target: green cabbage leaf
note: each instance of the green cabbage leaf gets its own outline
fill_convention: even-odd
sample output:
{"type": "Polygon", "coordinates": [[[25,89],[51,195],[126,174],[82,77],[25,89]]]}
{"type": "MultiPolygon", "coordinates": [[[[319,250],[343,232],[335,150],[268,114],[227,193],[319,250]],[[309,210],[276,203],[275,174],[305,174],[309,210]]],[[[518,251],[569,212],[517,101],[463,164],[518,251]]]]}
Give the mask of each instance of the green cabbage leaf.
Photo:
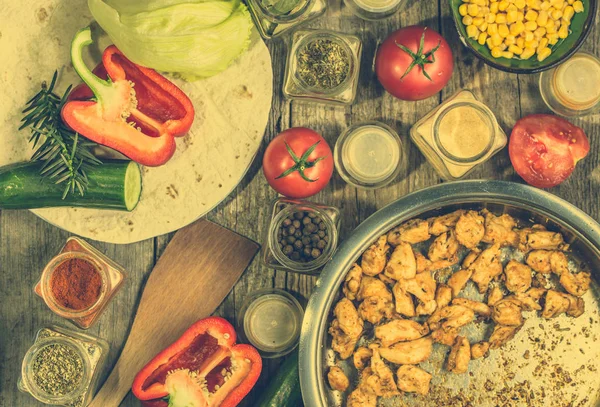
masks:
{"type": "Polygon", "coordinates": [[[131,60],[137,64],[165,72],[176,73],[189,80],[213,76],[223,71],[240,55],[247,49],[253,24],[245,5],[238,0],[221,1],[175,0],[88,0],[88,6],[94,18],[120,50],[131,60]]]}

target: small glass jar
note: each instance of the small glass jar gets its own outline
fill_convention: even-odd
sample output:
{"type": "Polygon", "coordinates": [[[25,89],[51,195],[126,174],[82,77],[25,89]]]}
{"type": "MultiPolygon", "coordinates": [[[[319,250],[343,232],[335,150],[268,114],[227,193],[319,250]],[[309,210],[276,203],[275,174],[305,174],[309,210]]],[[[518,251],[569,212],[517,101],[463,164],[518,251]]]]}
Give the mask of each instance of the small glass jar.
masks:
{"type": "Polygon", "coordinates": [[[102,313],[111,299],[122,285],[125,277],[124,269],[86,242],[76,237],[70,237],[60,253],[49,262],[43,271],[41,278],[34,288],[34,292],[43,299],[49,308],[56,314],[69,320],[82,329],[87,329],[95,323],[102,313]],[[53,296],[52,283],[52,275],[62,263],[74,259],[80,259],[93,265],[101,277],[102,282],[99,296],[93,304],[83,309],[76,310],[65,307],[53,296]]]}
{"type": "Polygon", "coordinates": [[[494,114],[483,103],[479,102],[473,93],[467,90],[462,90],[451,97],[416,123],[411,129],[410,134],[413,141],[444,180],[449,181],[461,179],[468,175],[476,166],[487,161],[507,144],[507,136],[498,124],[494,114]]]}
{"type": "Polygon", "coordinates": [[[550,109],[557,114],[568,117],[573,117],[591,114],[599,110],[600,106],[600,60],[593,55],[583,52],[578,52],[567,61],[555,68],[541,73],[539,81],[540,92],[543,100],[550,109]]]}
{"type": "Polygon", "coordinates": [[[280,12],[273,8],[266,8],[262,0],[248,0],[247,4],[251,15],[259,32],[263,38],[268,39],[278,36],[290,29],[295,28],[299,25],[305,23],[318,17],[325,13],[327,6],[326,0],[299,0],[293,9],[280,12]]]}
{"type": "Polygon", "coordinates": [[[387,18],[395,14],[404,4],[407,0],[344,0],[345,5],[357,16],[366,20],[375,21],[387,18]]]}
{"type": "Polygon", "coordinates": [[[18,387],[20,391],[30,394],[39,401],[46,404],[74,407],[83,407],[89,404],[94,393],[104,363],[110,347],[106,341],[58,327],[41,328],[37,333],[33,344],[24,357],[21,369],[21,376],[18,381],[18,387]],[[82,366],[82,379],[75,389],[69,393],[60,396],[49,394],[37,385],[34,379],[34,364],[38,355],[47,347],[53,345],[68,347],[81,358],[82,366]]]}
{"type": "Polygon", "coordinates": [[[362,43],[358,37],[327,30],[304,30],[293,33],[289,48],[286,68],[283,89],[283,93],[288,99],[338,105],[349,105],[353,103],[356,97],[359,77],[362,43]],[[337,86],[330,88],[323,88],[312,86],[305,81],[300,74],[298,61],[301,54],[305,49],[316,41],[322,40],[330,41],[339,46],[343,53],[347,56],[349,68],[346,76],[337,86]]]}
{"type": "Polygon", "coordinates": [[[402,143],[397,133],[390,127],[380,122],[372,121],[354,125],[347,129],[336,141],[334,152],[335,166],[341,177],[348,183],[358,188],[373,189],[380,188],[392,182],[397,176],[401,168],[400,164],[402,157],[402,143]]]}
{"type": "Polygon", "coordinates": [[[295,297],[283,290],[273,288],[260,290],[252,293],[247,296],[238,315],[237,326],[242,339],[256,347],[263,358],[272,358],[281,357],[293,351],[298,345],[304,313],[304,309],[295,297]]]}
{"type": "Polygon", "coordinates": [[[270,223],[265,236],[262,251],[262,260],[265,265],[277,269],[308,274],[316,274],[331,258],[337,247],[340,222],[340,214],[338,208],[313,203],[308,201],[280,198],[273,201],[270,223]],[[284,253],[284,247],[280,242],[279,232],[282,228],[285,220],[298,212],[312,213],[324,223],[327,236],[327,241],[319,256],[313,260],[305,262],[293,260],[284,253]]]}

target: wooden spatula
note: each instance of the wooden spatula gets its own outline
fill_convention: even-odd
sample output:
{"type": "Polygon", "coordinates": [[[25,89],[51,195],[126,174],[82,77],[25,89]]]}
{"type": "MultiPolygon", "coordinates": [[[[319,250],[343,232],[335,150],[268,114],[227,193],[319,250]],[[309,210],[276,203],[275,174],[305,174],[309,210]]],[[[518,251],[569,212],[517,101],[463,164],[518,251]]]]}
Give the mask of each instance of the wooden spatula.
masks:
{"type": "Polygon", "coordinates": [[[259,247],[256,243],[209,221],[201,220],[177,232],[153,270],[145,286],[130,334],[120,357],[105,383],[89,407],[117,407],[130,389],[134,378],[138,371],[160,351],[172,343],[191,325],[198,320],[212,314],[232,288],[255,255],[259,247]]]}

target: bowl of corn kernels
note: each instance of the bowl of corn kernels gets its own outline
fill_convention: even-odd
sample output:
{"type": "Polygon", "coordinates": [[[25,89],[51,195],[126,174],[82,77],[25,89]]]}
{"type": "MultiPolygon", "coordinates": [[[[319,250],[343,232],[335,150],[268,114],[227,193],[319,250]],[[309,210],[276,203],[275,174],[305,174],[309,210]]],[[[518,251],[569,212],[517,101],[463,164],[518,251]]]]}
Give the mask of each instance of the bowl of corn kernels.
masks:
{"type": "Polygon", "coordinates": [[[581,47],[593,25],[597,9],[597,0],[450,0],[454,20],[462,41],[472,52],[492,67],[508,72],[525,74],[538,72],[552,68],[567,59],[581,47]]]}

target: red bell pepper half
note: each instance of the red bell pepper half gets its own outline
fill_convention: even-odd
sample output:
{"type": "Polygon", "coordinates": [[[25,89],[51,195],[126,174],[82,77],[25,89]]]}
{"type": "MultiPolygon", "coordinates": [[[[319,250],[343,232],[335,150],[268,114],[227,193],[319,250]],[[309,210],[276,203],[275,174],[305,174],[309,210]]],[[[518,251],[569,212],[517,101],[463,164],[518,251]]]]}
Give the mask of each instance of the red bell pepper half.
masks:
{"type": "Polygon", "coordinates": [[[177,86],[155,71],[135,64],[127,59],[115,46],[110,46],[104,51],[101,64],[92,73],[82,59],[82,48],[92,43],[91,31],[88,27],[79,31],[74,38],[71,47],[71,57],[74,68],[86,85],[75,88],[62,110],[62,117],[64,122],[75,131],[91,140],[114,149],[140,164],[148,166],[159,166],[165,163],[173,156],[176,146],[174,137],[181,136],[188,132],[194,120],[194,109],[191,101],[177,86]]]}
{"type": "Polygon", "coordinates": [[[135,377],[132,387],[132,391],[145,407],[235,407],[248,394],[258,379],[262,369],[262,360],[257,350],[250,345],[236,344],[236,334],[232,325],[223,318],[209,317],[194,324],[175,342],[150,361],[135,377]]]}

